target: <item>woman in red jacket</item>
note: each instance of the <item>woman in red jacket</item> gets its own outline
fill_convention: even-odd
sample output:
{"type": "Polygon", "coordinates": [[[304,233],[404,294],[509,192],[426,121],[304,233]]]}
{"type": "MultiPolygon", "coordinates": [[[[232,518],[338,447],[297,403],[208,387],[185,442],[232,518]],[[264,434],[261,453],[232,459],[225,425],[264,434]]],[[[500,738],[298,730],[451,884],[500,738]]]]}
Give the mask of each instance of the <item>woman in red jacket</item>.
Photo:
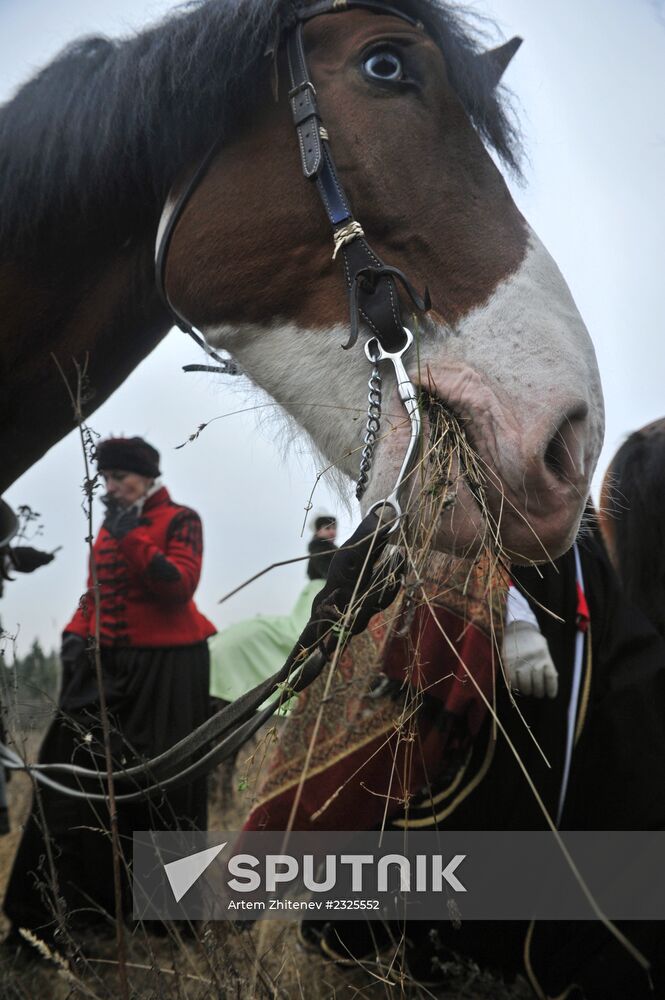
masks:
{"type": "MultiPolygon", "coordinates": [[[[129,766],[163,752],[203,722],[209,716],[209,663],[207,639],[216,629],[196,608],[193,597],[200,575],[202,556],[201,518],[192,510],[174,502],[160,481],[159,452],[140,438],[110,438],[98,445],[96,455],[99,472],[106,484],[105,519],[94,544],[93,555],[99,590],[99,623],[97,618],[92,567],[86,591],[63,634],[62,653],[63,675],[57,715],[47,733],[40,752],[40,762],[68,762],[105,769],[93,646],[98,627],[104,692],[111,725],[111,744],[116,767],[129,766]]],[[[14,927],[28,927],[44,939],[52,939],[58,925],[57,913],[66,913],[68,926],[90,923],[114,914],[112,863],[107,806],[74,798],[41,786],[18,850],[3,906],[14,927]],[[54,849],[46,851],[45,827],[54,849]]],[[[151,799],[118,806],[119,828],[125,859],[131,858],[133,830],[207,828],[206,782],[204,777],[151,799]]],[[[126,910],[130,904],[127,880],[124,887],[126,910]]]]}

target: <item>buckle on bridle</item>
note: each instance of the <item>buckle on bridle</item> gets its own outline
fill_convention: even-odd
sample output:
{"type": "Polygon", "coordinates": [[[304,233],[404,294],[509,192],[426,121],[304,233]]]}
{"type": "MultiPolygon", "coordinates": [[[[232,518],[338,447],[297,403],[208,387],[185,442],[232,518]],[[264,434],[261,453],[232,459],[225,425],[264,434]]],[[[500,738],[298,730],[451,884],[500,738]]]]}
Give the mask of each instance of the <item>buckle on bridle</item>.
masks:
{"type": "Polygon", "coordinates": [[[307,80],[297,85],[288,92],[289,99],[292,99],[304,90],[309,89],[315,98],[317,97],[316,88],[310,80],[307,80]]]}

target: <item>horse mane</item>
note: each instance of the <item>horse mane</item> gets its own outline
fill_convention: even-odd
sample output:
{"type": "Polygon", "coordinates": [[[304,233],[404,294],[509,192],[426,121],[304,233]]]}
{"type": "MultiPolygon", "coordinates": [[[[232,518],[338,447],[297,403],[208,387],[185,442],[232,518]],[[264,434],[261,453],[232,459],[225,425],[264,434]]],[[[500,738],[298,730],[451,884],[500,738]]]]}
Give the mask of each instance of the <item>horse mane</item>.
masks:
{"type": "Polygon", "coordinates": [[[606,514],[612,521],[613,548],[616,556],[618,573],[624,591],[631,602],[642,610],[661,634],[665,637],[665,518],[663,514],[663,503],[665,499],[665,420],[660,420],[631,434],[617,452],[609,468],[606,501],[608,508],[606,514]]]}
{"type": "MultiPolygon", "coordinates": [[[[125,39],[87,38],[74,42],[0,108],[0,259],[34,258],[52,252],[75,254],[72,233],[84,247],[92,237],[120,246],[147,227],[154,228],[167,193],[180,171],[205,151],[214,139],[222,139],[253,108],[267,44],[275,38],[279,25],[288,20],[293,5],[287,0],[196,0],[155,26],[125,39]],[[67,221],[66,244],[58,230],[67,221]]],[[[519,172],[520,142],[504,92],[494,90],[482,60],[478,59],[483,33],[451,5],[431,0],[393,0],[425,23],[446,57],[451,82],[478,132],[512,170],[519,172]]]]}

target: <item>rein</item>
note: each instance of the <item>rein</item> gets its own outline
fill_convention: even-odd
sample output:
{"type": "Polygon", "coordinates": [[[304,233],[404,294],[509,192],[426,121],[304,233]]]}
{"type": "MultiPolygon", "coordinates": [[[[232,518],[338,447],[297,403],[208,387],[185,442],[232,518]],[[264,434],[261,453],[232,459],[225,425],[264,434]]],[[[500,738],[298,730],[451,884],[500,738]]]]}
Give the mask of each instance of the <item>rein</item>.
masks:
{"type": "MultiPolygon", "coordinates": [[[[287,697],[302,691],[317,678],[330,658],[354,634],[364,631],[371,617],[391,604],[401,586],[402,560],[386,562],[380,571],[374,572],[374,564],[387,545],[391,526],[383,527],[375,514],[367,516],[349,540],[334,556],[325,586],[315,598],[310,619],[283,667],[272,676],[217,713],[175,745],[151,760],[111,773],[115,783],[129,782],[138,790],[115,795],[116,801],[135,801],[202,774],[233,754],[274,714],[287,697]],[[187,768],[171,773],[211,742],[223,736],[223,740],[187,768]],[[262,710],[263,702],[278,692],[279,696],[262,710]]],[[[12,770],[27,770],[37,781],[73,797],[104,800],[107,796],[61,784],[49,777],[49,772],[61,772],[81,781],[108,779],[107,771],[64,763],[27,765],[10,747],[0,741],[0,765],[12,770]]]]}
{"type": "MultiPolygon", "coordinates": [[[[388,496],[373,503],[356,531],[334,556],[325,586],[315,598],[308,623],[282,669],[211,718],[177,744],[152,760],[111,773],[115,782],[132,782],[137,790],[115,795],[116,801],[128,802],[160,792],[163,788],[190,781],[230,756],[282,705],[284,685],[290,694],[302,691],[318,677],[331,656],[355,634],[364,631],[373,615],[389,606],[400,589],[403,560],[385,560],[378,570],[374,569],[390,538],[404,519],[400,496],[415,459],[422,430],[417,393],[402,361],[413,345],[413,335],[403,322],[397,281],[418,311],[427,312],[431,303],[427,288],[421,297],[401,270],[384,263],[367,242],[361,224],[355,220],[332,157],[329,134],[322,120],[306,57],[303,26],[313,18],[357,7],[397,17],[413,26],[423,26],[407,14],[378,0],[321,0],[306,7],[298,7],[284,32],[290,80],[289,101],[298,141],[304,178],[315,184],[332,230],[333,258],[341,257],[349,297],[350,335],[345,350],[356,344],[362,320],[372,332],[364,351],[372,367],[367,428],[356,495],[360,499],[367,483],[381,416],[381,381],[378,364],[391,362],[398,392],[410,421],[410,438],[394,487],[388,496]],[[210,743],[223,739],[186,768],[180,766],[210,743]],[[280,690],[279,697],[261,710],[263,702],[280,690]]],[[[169,247],[185,207],[207,171],[220,145],[214,142],[175,201],[163,210],[156,241],[155,284],[176,325],[193,339],[217,365],[187,365],[185,371],[201,370],[234,375],[242,371],[231,357],[223,358],[207,344],[205,337],[169,300],[165,278],[169,247]]],[[[104,801],[107,795],[70,787],[49,777],[49,772],[61,772],[81,781],[101,781],[109,777],[106,771],[69,764],[26,765],[14,751],[0,742],[0,767],[28,770],[35,779],[70,796],[104,801]]]]}

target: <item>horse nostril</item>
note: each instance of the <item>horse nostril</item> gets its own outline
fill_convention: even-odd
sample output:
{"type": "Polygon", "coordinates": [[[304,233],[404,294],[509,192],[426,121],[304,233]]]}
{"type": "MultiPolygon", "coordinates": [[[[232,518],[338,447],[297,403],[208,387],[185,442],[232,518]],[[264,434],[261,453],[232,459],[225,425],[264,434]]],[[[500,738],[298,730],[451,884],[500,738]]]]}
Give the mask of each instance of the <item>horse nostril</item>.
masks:
{"type": "Polygon", "coordinates": [[[581,404],[563,419],[547,445],[543,457],[545,468],[558,479],[564,481],[576,481],[584,474],[585,454],[585,430],[589,407],[585,404],[581,404]]]}

